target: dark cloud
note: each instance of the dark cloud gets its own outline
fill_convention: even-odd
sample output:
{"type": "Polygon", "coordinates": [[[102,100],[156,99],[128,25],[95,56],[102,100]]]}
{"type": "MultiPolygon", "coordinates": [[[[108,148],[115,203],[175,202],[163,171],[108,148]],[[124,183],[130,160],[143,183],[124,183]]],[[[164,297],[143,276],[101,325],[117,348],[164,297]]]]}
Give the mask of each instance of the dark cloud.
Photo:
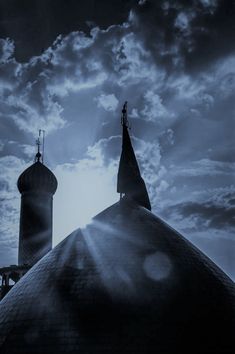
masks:
{"type": "Polygon", "coordinates": [[[0,0],[0,11],[1,15],[0,22],[0,37],[5,38],[9,37],[15,41],[16,47],[16,58],[20,61],[26,61],[31,57],[35,55],[40,55],[45,49],[51,45],[59,34],[68,34],[73,31],[80,30],[89,33],[90,29],[89,23],[94,23],[102,28],[106,28],[111,25],[121,23],[126,20],[129,11],[134,1],[115,0],[111,1],[107,0],[101,0],[97,1],[93,0],[27,0],[7,0],[0,0]]]}
{"type": "Polygon", "coordinates": [[[226,55],[234,54],[235,48],[234,44],[235,36],[235,26],[234,22],[235,10],[235,4],[233,0],[211,0],[206,1],[202,0],[154,1],[148,0],[141,6],[136,6],[134,12],[136,16],[136,20],[140,26],[140,31],[145,39],[146,44],[155,55],[157,61],[166,67],[170,72],[184,68],[188,72],[196,74],[198,70],[205,70],[210,65],[226,55]]]}
{"type": "Polygon", "coordinates": [[[235,190],[231,188],[230,190],[214,190],[211,194],[208,200],[194,201],[187,201],[179,203],[169,206],[164,210],[162,212],[165,218],[174,219],[178,219],[185,220],[185,228],[193,229],[196,231],[202,230],[215,229],[224,230],[226,236],[226,230],[230,230],[235,228],[235,208],[234,204],[235,198],[235,190]]]}
{"type": "Polygon", "coordinates": [[[200,224],[205,224],[205,220],[208,227],[223,229],[231,226],[235,227],[235,217],[234,219],[235,212],[235,208],[231,208],[229,209],[210,204],[208,206],[207,204],[203,205],[198,203],[187,203],[179,206],[175,206],[177,210],[181,213],[183,217],[195,216],[199,218],[195,227],[200,230],[200,224]]]}
{"type": "Polygon", "coordinates": [[[147,45],[154,54],[159,63],[170,70],[179,69],[183,66],[190,72],[203,68],[222,57],[234,52],[235,27],[234,23],[235,7],[233,0],[205,0],[191,0],[187,1],[179,0],[169,1],[165,0],[155,1],[116,0],[114,1],[102,0],[98,2],[94,0],[69,1],[61,0],[37,0],[33,1],[25,0],[20,3],[16,0],[2,1],[0,3],[1,16],[0,25],[0,37],[5,38],[9,37],[15,41],[17,61],[27,61],[32,55],[40,55],[56,38],[60,34],[66,35],[73,31],[79,30],[89,34],[91,26],[97,25],[102,29],[114,24],[120,24],[127,20],[130,9],[134,15],[139,33],[143,35],[147,45]]]}

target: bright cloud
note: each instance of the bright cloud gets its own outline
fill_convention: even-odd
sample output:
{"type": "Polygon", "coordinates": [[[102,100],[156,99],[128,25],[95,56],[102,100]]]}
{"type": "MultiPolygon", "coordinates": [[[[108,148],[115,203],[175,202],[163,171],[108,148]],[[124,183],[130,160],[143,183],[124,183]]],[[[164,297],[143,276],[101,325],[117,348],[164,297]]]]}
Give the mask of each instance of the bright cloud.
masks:
{"type": "Polygon", "coordinates": [[[0,253],[1,265],[8,264],[9,260],[13,264],[15,263],[16,259],[18,243],[19,227],[19,211],[20,201],[17,190],[16,183],[19,175],[23,170],[26,166],[24,161],[14,156],[8,156],[0,158],[0,167],[1,171],[0,182],[1,193],[0,208],[0,228],[1,242],[0,253]]]}
{"type": "Polygon", "coordinates": [[[97,103],[99,108],[103,107],[102,108],[107,111],[114,111],[117,109],[119,102],[115,95],[114,94],[110,94],[104,95],[106,94],[101,94],[100,96],[96,98],[97,103]]]}

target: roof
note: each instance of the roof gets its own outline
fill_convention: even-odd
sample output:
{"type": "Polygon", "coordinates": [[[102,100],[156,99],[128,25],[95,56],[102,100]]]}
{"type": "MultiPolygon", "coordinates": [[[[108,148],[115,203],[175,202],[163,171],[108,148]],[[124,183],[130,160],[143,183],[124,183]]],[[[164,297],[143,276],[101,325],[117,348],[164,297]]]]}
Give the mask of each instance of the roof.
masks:
{"type": "Polygon", "coordinates": [[[86,228],[76,230],[42,259],[23,277],[0,303],[0,353],[7,353],[52,353],[80,353],[84,354],[129,353],[234,353],[234,284],[214,263],[182,236],[145,208],[127,198],[123,199],[96,216],[86,228]]]}

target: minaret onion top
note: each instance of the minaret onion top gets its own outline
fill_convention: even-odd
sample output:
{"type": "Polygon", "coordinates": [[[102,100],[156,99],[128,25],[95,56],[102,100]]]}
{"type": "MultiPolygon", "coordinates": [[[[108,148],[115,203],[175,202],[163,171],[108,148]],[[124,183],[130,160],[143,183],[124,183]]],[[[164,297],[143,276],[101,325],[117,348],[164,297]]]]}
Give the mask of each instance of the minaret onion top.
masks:
{"type": "MultiPolygon", "coordinates": [[[[17,184],[20,193],[31,192],[44,192],[54,194],[57,188],[57,180],[55,176],[43,163],[43,156],[39,149],[41,144],[39,138],[38,138],[36,142],[37,146],[37,152],[35,156],[35,163],[29,167],[19,176],[17,184]]],[[[39,134],[40,136],[40,131],[39,134]]]]}

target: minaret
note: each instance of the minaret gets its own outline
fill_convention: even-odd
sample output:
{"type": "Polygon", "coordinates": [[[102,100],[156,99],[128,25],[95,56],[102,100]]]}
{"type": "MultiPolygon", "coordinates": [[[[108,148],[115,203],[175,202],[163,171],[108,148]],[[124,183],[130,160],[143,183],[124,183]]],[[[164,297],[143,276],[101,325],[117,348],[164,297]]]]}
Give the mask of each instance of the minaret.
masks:
{"type": "Polygon", "coordinates": [[[144,180],[141,176],[138,164],[131,142],[128,130],[129,128],[129,123],[127,117],[127,102],[125,102],[122,111],[121,123],[123,128],[122,143],[122,150],[120,160],[118,173],[117,190],[122,199],[123,193],[125,198],[129,198],[133,200],[138,204],[143,206],[151,211],[151,206],[148,194],[144,180]]]}
{"type": "Polygon", "coordinates": [[[57,180],[53,173],[43,164],[43,157],[40,151],[40,141],[39,137],[37,141],[38,149],[34,163],[22,173],[18,179],[17,185],[21,196],[20,228],[19,237],[19,243],[18,264],[20,265],[27,264],[28,266],[32,266],[48,252],[52,249],[52,218],[53,196],[57,188],[57,180]]]}

